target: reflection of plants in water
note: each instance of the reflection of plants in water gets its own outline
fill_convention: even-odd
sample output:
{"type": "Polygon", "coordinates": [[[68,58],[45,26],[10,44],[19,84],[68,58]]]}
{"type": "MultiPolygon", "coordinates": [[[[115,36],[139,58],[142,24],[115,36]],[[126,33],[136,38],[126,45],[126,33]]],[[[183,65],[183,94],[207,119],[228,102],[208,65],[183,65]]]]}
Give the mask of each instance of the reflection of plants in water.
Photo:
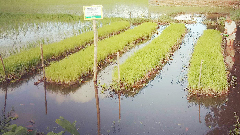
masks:
{"type": "Polygon", "coordinates": [[[50,91],[56,93],[60,93],[64,95],[67,95],[71,93],[75,93],[79,88],[80,87],[82,86],[76,85],[70,86],[66,86],[54,84],[48,84],[46,85],[47,91],[50,91]]]}
{"type": "Polygon", "coordinates": [[[120,93],[126,97],[133,97],[139,93],[142,89],[142,88],[137,89],[137,88],[128,87],[127,85],[119,84],[119,83],[115,81],[109,86],[107,86],[104,84],[99,87],[101,87],[103,91],[101,92],[105,91],[109,91],[109,93],[110,97],[114,97],[114,96],[119,94],[120,93]]]}
{"type": "Polygon", "coordinates": [[[196,95],[192,96],[188,99],[189,104],[190,103],[194,103],[196,105],[200,105],[198,104],[205,106],[207,108],[215,106],[213,107],[219,107],[226,103],[228,100],[227,95],[224,95],[220,97],[215,97],[201,96],[199,97],[196,95]]]}

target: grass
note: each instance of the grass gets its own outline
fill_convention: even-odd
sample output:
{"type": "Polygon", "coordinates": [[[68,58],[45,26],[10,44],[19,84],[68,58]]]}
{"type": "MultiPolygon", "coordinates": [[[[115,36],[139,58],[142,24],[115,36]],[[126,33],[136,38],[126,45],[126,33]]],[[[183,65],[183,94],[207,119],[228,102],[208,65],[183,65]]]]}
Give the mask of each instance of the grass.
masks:
{"type": "Polygon", "coordinates": [[[188,74],[188,78],[189,86],[188,86],[190,95],[191,94],[204,94],[209,95],[207,94],[213,95],[211,94],[218,95],[225,94],[228,88],[227,75],[226,68],[224,63],[224,59],[222,54],[222,50],[221,46],[222,38],[219,31],[210,29],[209,30],[205,30],[202,36],[198,40],[193,52],[192,57],[190,61],[190,66],[188,74]],[[201,61],[203,61],[202,66],[200,82],[199,81],[200,71],[201,61]]]}
{"type": "MultiPolygon", "coordinates": [[[[144,79],[147,74],[155,69],[156,67],[161,65],[161,61],[168,56],[168,54],[171,50],[172,47],[178,43],[185,32],[186,30],[185,25],[182,23],[173,23],[165,29],[161,34],[160,36],[155,39],[148,45],[141,49],[135,53],[130,57],[122,64],[120,66],[120,81],[128,85],[133,85],[143,79],[144,79]]],[[[117,69],[115,69],[114,74],[114,79],[116,82],[118,74],[117,69]]]]}
{"type": "Polygon", "coordinates": [[[61,0],[14,0],[10,0],[8,1],[4,0],[0,0],[0,12],[16,13],[62,13],[67,14],[65,13],[78,14],[82,14],[82,7],[84,6],[97,5],[103,5],[105,9],[107,9],[111,8],[116,4],[125,4],[130,5],[128,4],[141,5],[146,5],[148,4],[148,0],[130,0],[132,1],[124,0],[110,0],[112,1],[106,0],[100,0],[102,1],[96,0],[67,0],[69,1],[61,0]]]}
{"type": "MultiPolygon", "coordinates": [[[[8,57],[3,60],[5,65],[6,71],[6,73],[9,79],[13,76],[20,78],[22,74],[28,73],[32,69],[37,67],[41,60],[40,57],[40,51],[39,47],[35,47],[25,51],[23,51],[14,55],[12,55],[8,57]]],[[[89,31],[82,34],[65,39],[59,42],[57,42],[47,45],[43,45],[44,57],[45,60],[49,60],[53,58],[62,57],[63,55],[63,57],[69,53],[76,51],[80,48],[83,47],[89,43],[93,42],[93,31],[89,31]]],[[[118,32],[127,28],[130,27],[130,23],[126,21],[122,21],[120,22],[115,22],[110,25],[103,26],[103,27],[98,29],[98,36],[101,37],[108,36],[109,34],[118,32]]],[[[5,77],[4,73],[3,68],[4,67],[0,66],[0,82],[5,80],[4,79],[5,77]]]]}
{"type": "MultiPolygon", "coordinates": [[[[83,78],[81,78],[85,75],[91,74],[93,69],[93,56],[94,48],[95,47],[91,46],[85,49],[58,62],[52,64],[47,68],[46,69],[46,77],[49,82],[54,82],[68,84],[77,83],[81,82],[83,78]]],[[[130,46],[131,46],[131,43],[135,42],[139,39],[145,37],[149,37],[152,33],[152,32],[156,30],[157,24],[155,23],[154,23],[149,22],[141,24],[141,25],[129,30],[125,31],[125,32],[110,38],[98,42],[98,49],[97,60],[99,64],[103,61],[110,55],[112,55],[118,51],[123,51],[125,47],[130,46]]]]}

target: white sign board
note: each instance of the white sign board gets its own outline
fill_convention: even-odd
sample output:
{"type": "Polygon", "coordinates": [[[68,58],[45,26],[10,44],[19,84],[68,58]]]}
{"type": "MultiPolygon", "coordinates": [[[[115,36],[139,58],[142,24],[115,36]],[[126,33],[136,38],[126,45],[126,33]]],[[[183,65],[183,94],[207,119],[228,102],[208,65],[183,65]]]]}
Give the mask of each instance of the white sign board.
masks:
{"type": "Polygon", "coordinates": [[[83,6],[84,18],[84,20],[88,20],[99,19],[103,19],[102,5],[95,5],[91,6],[83,6]]]}

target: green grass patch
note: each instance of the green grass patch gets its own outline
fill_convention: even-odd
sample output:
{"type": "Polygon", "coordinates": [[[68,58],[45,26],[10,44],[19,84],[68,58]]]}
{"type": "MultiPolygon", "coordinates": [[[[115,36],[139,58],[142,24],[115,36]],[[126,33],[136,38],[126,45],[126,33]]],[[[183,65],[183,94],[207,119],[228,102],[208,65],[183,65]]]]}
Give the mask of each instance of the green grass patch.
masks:
{"type": "MultiPolygon", "coordinates": [[[[130,57],[122,64],[120,66],[120,81],[127,85],[133,85],[138,82],[142,79],[144,79],[145,75],[146,75],[153,70],[158,66],[161,66],[161,60],[162,60],[167,57],[169,52],[170,52],[172,47],[178,43],[185,32],[186,30],[185,25],[182,23],[172,23],[162,32],[160,36],[155,39],[148,45],[141,49],[135,53],[130,57]]],[[[119,70],[115,69],[114,74],[114,81],[116,81],[118,77],[118,71],[119,70]]]]}
{"type": "Polygon", "coordinates": [[[132,1],[126,0],[110,0],[112,1],[106,0],[58,0],[0,0],[0,12],[17,13],[66,13],[77,14],[82,13],[83,9],[82,11],[83,6],[99,5],[103,5],[104,9],[110,9],[114,7],[114,5],[121,4],[130,5],[128,4],[135,5],[144,6],[148,5],[148,0],[130,0],[132,1]]]}
{"type": "Polygon", "coordinates": [[[226,67],[224,63],[223,53],[222,55],[223,49],[221,48],[222,38],[220,31],[209,29],[205,30],[203,34],[199,39],[194,49],[191,60],[190,61],[190,66],[188,74],[188,78],[189,86],[188,86],[190,95],[191,94],[215,94],[219,95],[225,92],[228,88],[227,76],[226,67]],[[201,62],[202,61],[203,61],[202,66],[200,82],[199,81],[201,62]]]}
{"type": "MultiPolygon", "coordinates": [[[[93,68],[93,62],[94,48],[95,47],[91,46],[85,49],[78,52],[58,62],[52,64],[47,68],[46,69],[46,77],[48,81],[53,82],[58,82],[67,84],[76,83],[79,81],[81,82],[83,76],[88,74],[92,72],[93,68]]],[[[97,59],[98,63],[103,62],[108,56],[113,54],[117,52],[118,51],[123,51],[125,47],[130,46],[131,46],[131,43],[143,37],[149,37],[152,33],[152,32],[156,30],[157,25],[156,23],[146,22],[134,28],[126,31],[125,32],[115,36],[98,42],[98,48],[97,59]]]]}
{"type": "MultiPolygon", "coordinates": [[[[13,76],[18,78],[22,75],[30,71],[27,71],[38,66],[37,65],[41,62],[40,55],[40,51],[39,47],[35,47],[28,50],[23,51],[14,55],[12,55],[8,57],[3,60],[5,65],[6,71],[8,78],[12,78],[13,76]]],[[[44,59],[48,60],[54,57],[54,58],[62,56],[64,57],[66,54],[71,52],[78,51],[79,48],[83,47],[89,43],[93,42],[93,38],[94,36],[93,31],[89,31],[82,34],[65,39],[61,41],[46,45],[43,45],[44,59]]],[[[110,24],[112,25],[107,25],[102,27],[98,29],[98,36],[101,37],[108,36],[112,33],[115,33],[128,28],[129,26],[130,28],[130,23],[126,21],[122,21],[120,22],[115,22],[110,24]]],[[[0,66],[0,82],[5,80],[4,79],[4,73],[3,68],[4,67],[0,66]]]]}

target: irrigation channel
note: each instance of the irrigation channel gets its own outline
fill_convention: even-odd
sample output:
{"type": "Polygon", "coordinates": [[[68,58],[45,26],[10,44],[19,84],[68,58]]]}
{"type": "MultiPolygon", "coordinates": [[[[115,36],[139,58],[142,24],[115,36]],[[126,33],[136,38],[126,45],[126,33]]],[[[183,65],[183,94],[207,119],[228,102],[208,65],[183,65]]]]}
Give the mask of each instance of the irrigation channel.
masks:
{"type": "MultiPolygon", "coordinates": [[[[188,99],[186,88],[188,84],[187,77],[188,67],[194,45],[203,32],[208,27],[201,23],[203,17],[194,17],[197,23],[193,24],[185,24],[189,31],[186,35],[179,49],[173,55],[170,60],[153,80],[149,82],[147,86],[138,91],[129,91],[129,93],[123,94],[114,93],[111,91],[103,91],[99,88],[96,88],[91,80],[78,87],[64,89],[64,88],[48,85],[41,83],[37,86],[34,85],[34,82],[41,78],[41,75],[35,75],[16,84],[0,88],[0,108],[3,110],[2,113],[7,113],[14,107],[15,116],[19,116],[17,120],[11,122],[31,129],[36,129],[41,132],[48,132],[50,131],[59,132],[63,129],[56,124],[55,120],[62,116],[66,119],[71,122],[77,121],[76,127],[81,134],[227,134],[236,120],[234,117],[234,112],[239,110],[238,100],[239,94],[238,90],[238,85],[231,85],[232,90],[228,97],[218,98],[209,98],[205,100],[197,99],[188,99]]],[[[116,64],[114,63],[106,67],[98,74],[99,86],[110,83],[111,81],[111,72],[116,64]]],[[[152,41],[149,41],[138,46],[121,56],[121,63],[137,50],[152,41]]],[[[153,35],[153,38],[159,35],[166,26],[160,26],[158,34],[153,35]]],[[[231,75],[233,79],[240,70],[233,70],[236,73],[231,75]]],[[[236,57],[240,54],[236,52],[236,57]]],[[[235,67],[239,67],[236,62],[235,67]]]]}

